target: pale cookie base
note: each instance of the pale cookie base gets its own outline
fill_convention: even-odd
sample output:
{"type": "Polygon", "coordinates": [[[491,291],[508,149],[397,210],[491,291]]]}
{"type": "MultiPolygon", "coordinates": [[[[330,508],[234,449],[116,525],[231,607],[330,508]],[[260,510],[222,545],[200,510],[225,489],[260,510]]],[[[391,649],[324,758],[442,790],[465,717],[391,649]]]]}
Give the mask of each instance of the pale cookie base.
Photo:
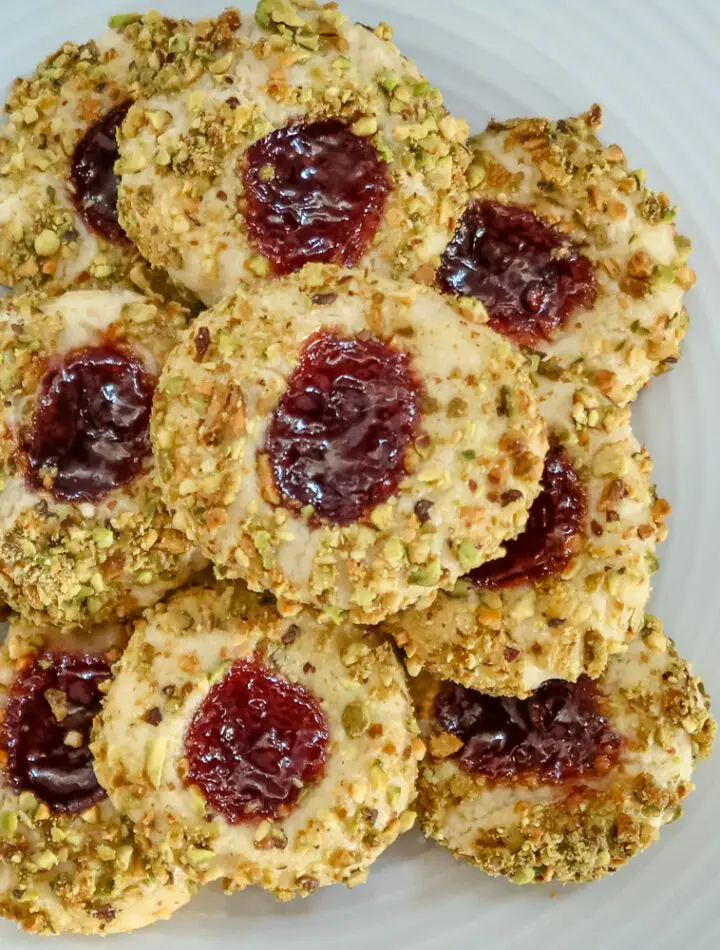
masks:
{"type": "MultiPolygon", "coordinates": [[[[89,128],[111,110],[139,95],[144,83],[156,82],[160,64],[155,50],[139,37],[151,24],[158,33],[157,16],[150,15],[128,27],[120,23],[97,39],[78,46],[69,42],[42,62],[29,78],[16,80],[6,105],[9,120],[0,130],[0,282],[20,291],[42,289],[54,293],[70,288],[93,287],[110,288],[121,283],[160,296],[178,296],[178,289],[171,286],[165,273],[151,270],[132,243],[114,243],[90,230],[75,209],[71,176],[73,152],[89,128]]],[[[162,20],[163,29],[169,35],[179,26],[176,21],[162,20]]]]}
{"type": "Polygon", "coordinates": [[[602,109],[597,105],[580,117],[553,122],[543,119],[520,119],[491,124],[474,142],[474,162],[469,173],[474,197],[525,206],[567,234],[597,267],[599,295],[593,308],[576,313],[551,344],[538,346],[548,372],[590,383],[621,406],[631,402],[651,377],[675,364],[688,320],[683,304],[684,292],[692,286],[696,277],[686,263],[691,242],[675,233],[674,212],[666,195],[657,195],[645,188],[643,172],[630,170],[623,152],[616,144],[606,149],[594,135],[602,121],[602,109]]]}
{"type": "Polygon", "coordinates": [[[603,673],[611,656],[623,651],[642,625],[650,590],[650,577],[656,567],[655,545],[664,538],[668,503],[657,498],[650,480],[651,460],[631,432],[628,410],[619,410],[594,391],[568,383],[551,383],[540,377],[538,391],[552,438],[562,445],[585,486],[587,505],[586,528],[578,551],[562,573],[529,583],[489,591],[461,579],[452,593],[439,593],[433,604],[423,609],[416,607],[388,619],[385,628],[406,652],[408,670],[415,675],[424,669],[444,679],[451,679],[487,694],[525,697],[547,679],[576,680],[583,672],[595,678],[603,673]]]}
{"type": "Polygon", "coordinates": [[[383,24],[374,31],[350,21],[337,10],[307,2],[262,0],[256,13],[236,15],[237,29],[214,57],[198,56],[192,31],[178,61],[186,67],[183,81],[170,92],[161,86],[133,109],[120,132],[122,186],[119,206],[123,226],[148,259],[211,305],[235,290],[239,279],[264,279],[270,274],[270,264],[249,244],[244,213],[243,168],[248,147],[274,129],[334,117],[344,120],[357,135],[370,138],[386,163],[392,186],[378,233],[358,264],[384,276],[414,276],[431,284],[442,253],[467,202],[467,123],[449,115],[440,96],[391,42],[391,30],[383,24]]]}
{"type": "Polygon", "coordinates": [[[692,772],[697,761],[708,756],[716,729],[702,685],[692,674],[655,618],[649,618],[646,627],[624,655],[613,659],[599,685],[610,727],[625,739],[618,762],[605,777],[582,777],[575,782],[555,785],[524,782],[490,784],[459,769],[455,759],[429,759],[421,773],[419,809],[425,832],[456,855],[495,876],[505,876],[517,884],[548,881],[585,882],[606,876],[658,839],[660,827],[681,815],[681,802],[692,789],[692,772]]]}
{"type": "MultiPolygon", "coordinates": [[[[30,792],[15,793],[0,771],[0,915],[15,921],[29,933],[50,935],[65,933],[103,935],[134,930],[168,918],[191,898],[190,884],[181,870],[167,866],[157,856],[151,857],[134,837],[130,823],[117,814],[107,799],[77,815],[52,815],[48,807],[30,792]]],[[[116,658],[128,638],[122,626],[108,626],[76,639],[46,629],[34,628],[15,619],[0,654],[0,728],[7,697],[18,670],[33,657],[49,648],[107,653],[110,660],[116,658]]]]}
{"type": "Polygon", "coordinates": [[[152,456],[134,480],[95,503],[58,501],[50,492],[31,489],[26,482],[19,447],[20,431],[32,421],[40,385],[52,358],[78,347],[99,344],[110,335],[113,344],[129,351],[142,361],[150,375],[157,376],[179,332],[187,325],[187,315],[177,304],[160,305],[130,291],[73,291],[52,299],[39,294],[4,298],[0,307],[0,395],[0,476],[0,589],[13,609],[39,623],[53,623],[62,627],[87,626],[106,620],[127,617],[158,601],[166,592],[182,584],[205,563],[191,548],[184,536],[173,528],[156,486],[152,456]]]}
{"type": "Polygon", "coordinates": [[[221,588],[193,588],[180,592],[136,626],[135,633],[115,675],[93,744],[98,773],[116,805],[158,847],[168,844],[189,876],[200,881],[224,877],[229,890],[257,884],[283,899],[305,895],[322,886],[340,882],[351,886],[365,880],[369,866],[413,821],[417,760],[424,755],[400,665],[388,641],[350,624],[324,627],[306,613],[290,623],[240,585],[221,588]],[[324,777],[308,787],[287,818],[235,824],[208,812],[200,789],[184,784],[188,766],[184,754],[186,729],[213,682],[222,676],[234,660],[260,653],[266,665],[309,690],[319,703],[328,722],[330,739],[324,777]],[[149,725],[144,714],[157,708],[163,717],[158,726],[149,725]]]}
{"type": "Polygon", "coordinates": [[[255,590],[269,589],[278,597],[281,611],[311,604],[336,616],[346,611],[355,622],[374,622],[412,603],[430,589],[452,587],[459,575],[496,554],[502,542],[520,531],[537,491],[547,441],[522,356],[497,334],[460,314],[477,314],[474,302],[446,298],[413,282],[395,282],[334,268],[306,268],[303,274],[256,289],[241,291],[204,315],[189,330],[166,364],[154,406],[153,437],[165,499],[176,521],[224,576],[241,577],[255,590]],[[404,477],[396,493],[360,522],[341,526],[311,521],[311,511],[298,511],[280,497],[264,447],[268,425],[309,336],[327,327],[349,336],[368,331],[411,356],[411,368],[424,388],[417,437],[406,453],[404,477]],[[427,520],[421,522],[414,508],[420,501],[432,503],[427,520]]]}

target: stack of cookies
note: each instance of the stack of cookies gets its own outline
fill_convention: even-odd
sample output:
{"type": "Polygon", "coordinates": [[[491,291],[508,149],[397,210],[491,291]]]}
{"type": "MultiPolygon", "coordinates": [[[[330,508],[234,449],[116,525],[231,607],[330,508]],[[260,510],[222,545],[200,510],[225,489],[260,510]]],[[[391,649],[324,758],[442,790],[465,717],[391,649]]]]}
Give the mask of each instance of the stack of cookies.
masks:
{"type": "Polygon", "coordinates": [[[360,884],[377,856],[415,824],[458,857],[517,883],[591,881],[619,868],[679,815],[697,761],[709,753],[715,728],[702,685],[646,608],[670,506],[654,490],[651,458],[632,433],[629,406],[651,378],[674,364],[688,322],[682,299],[695,280],[669,198],[650,192],[619,146],[599,142],[600,107],[568,120],[514,119],[471,137],[466,122],[445,110],[441,94],[395,46],[388,25],[368,28],[313,0],[261,0],[254,14],[228,10],[213,20],[179,21],[156,14],[116,16],[100,40],[64,46],[12,89],[0,138],[0,279],[14,291],[0,303],[0,593],[12,615],[0,658],[0,913],[34,933],[116,934],[168,917],[206,883],[222,880],[228,892],[259,886],[285,901],[334,883],[360,884]]]}

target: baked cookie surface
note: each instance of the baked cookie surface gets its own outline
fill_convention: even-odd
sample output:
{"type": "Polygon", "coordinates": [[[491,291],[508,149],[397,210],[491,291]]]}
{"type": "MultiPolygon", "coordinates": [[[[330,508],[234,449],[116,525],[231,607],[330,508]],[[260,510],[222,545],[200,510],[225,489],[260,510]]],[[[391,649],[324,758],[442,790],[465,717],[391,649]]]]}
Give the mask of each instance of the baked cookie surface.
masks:
{"type": "Polygon", "coordinates": [[[505,546],[505,554],[463,577],[452,592],[439,592],[432,604],[410,609],[387,619],[385,628],[405,651],[409,670],[416,674],[424,669],[435,675],[493,695],[526,696],[547,679],[577,680],[583,672],[595,678],[603,673],[611,656],[624,650],[643,623],[658,542],[664,539],[669,504],[657,496],[651,480],[652,460],[631,432],[628,410],[620,410],[591,388],[560,382],[549,382],[540,376],[537,392],[548,424],[551,446],[546,460],[542,491],[532,506],[525,530],[505,546]]]}
{"type": "Polygon", "coordinates": [[[112,167],[117,159],[116,130],[145,83],[163,81],[169,39],[183,24],[154,15],[112,17],[111,26],[99,39],[82,44],[67,43],[41,63],[30,77],[16,80],[5,107],[9,119],[0,131],[0,282],[20,291],[44,290],[53,293],[73,288],[97,287],[105,289],[121,284],[147,293],[177,297],[179,292],[162,272],[152,271],[119,226],[117,219],[117,181],[112,167]]]}
{"type": "Polygon", "coordinates": [[[235,290],[239,279],[255,280],[295,271],[310,261],[365,267],[382,276],[417,276],[429,283],[466,202],[467,123],[449,115],[440,96],[391,42],[391,29],[383,25],[374,30],[351,22],[337,8],[287,0],[261,0],[255,15],[228,11],[225,16],[233,28],[213,57],[195,47],[195,33],[186,33],[175,60],[184,72],[176,88],[160,84],[131,110],[120,131],[120,222],[148,259],[211,305],[235,290]]]}
{"type": "Polygon", "coordinates": [[[101,935],[134,930],[167,918],[190,899],[191,888],[183,873],[152,855],[133,834],[131,823],[117,814],[94,777],[88,744],[92,718],[101,705],[102,687],[128,638],[123,625],[109,625],[77,638],[14,620],[0,654],[0,913],[34,935],[68,933],[101,935]]]}
{"type": "Polygon", "coordinates": [[[280,617],[269,599],[261,600],[242,585],[187,589],[137,623],[98,722],[93,746],[99,775],[118,809],[129,816],[151,843],[169,845],[180,864],[195,881],[223,878],[229,890],[257,884],[285,900],[337,882],[353,885],[363,881],[373,860],[413,823],[417,762],[423,753],[401,667],[389,643],[371,631],[348,624],[323,626],[308,613],[289,621],[280,617]]]}
{"type": "Polygon", "coordinates": [[[109,619],[126,617],[157,601],[168,590],[180,585],[203,563],[180,533],[172,528],[154,480],[154,465],[148,433],[152,395],[165,357],[188,321],[185,311],[175,304],[160,305],[131,291],[73,291],[51,299],[41,294],[4,298],[0,307],[0,350],[4,361],[0,372],[2,485],[0,492],[0,586],[11,608],[40,623],[51,622],[61,627],[86,626],[109,619]]]}
{"type": "Polygon", "coordinates": [[[164,495],[175,521],[226,577],[241,577],[255,590],[271,589],[284,612],[308,603],[333,614],[348,612],[352,620],[374,622],[438,587],[452,587],[458,576],[494,555],[503,541],[521,529],[538,488],[547,441],[522,356],[494,332],[461,316],[465,302],[451,301],[416,283],[390,281],[336,269],[307,268],[301,275],[235,294],[194,323],[170,358],[157,391],[152,430],[164,495]]]}
{"type": "Polygon", "coordinates": [[[658,839],[660,827],[680,816],[682,801],[691,790],[694,765],[709,754],[716,729],[701,682],[694,678],[655,618],[651,618],[625,654],[613,658],[604,676],[596,684],[586,678],[573,686],[556,680],[540,688],[529,701],[495,699],[455,687],[427,681],[420,686],[420,715],[430,752],[421,772],[419,811],[425,833],[459,856],[492,875],[505,876],[515,883],[592,881],[614,871],[658,839]]]}
{"type": "Polygon", "coordinates": [[[630,403],[651,377],[676,363],[688,320],[682,299],[696,279],[687,262],[691,242],[675,232],[675,211],[666,195],[648,191],[642,170],[631,170],[620,146],[604,147],[595,135],[602,122],[602,109],[594,105],[587,114],[553,123],[544,119],[517,119],[493,124],[473,141],[474,157],[469,173],[473,201],[445,254],[438,276],[445,291],[479,296],[488,309],[491,325],[539,353],[542,366],[548,373],[592,385],[619,405],[630,403]]]}

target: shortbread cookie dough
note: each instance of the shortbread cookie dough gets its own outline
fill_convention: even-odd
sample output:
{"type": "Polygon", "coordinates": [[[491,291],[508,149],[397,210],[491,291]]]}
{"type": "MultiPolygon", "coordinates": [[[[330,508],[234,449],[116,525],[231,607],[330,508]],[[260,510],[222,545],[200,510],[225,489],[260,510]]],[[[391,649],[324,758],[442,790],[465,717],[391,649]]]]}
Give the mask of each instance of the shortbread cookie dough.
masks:
{"type": "Polygon", "coordinates": [[[136,624],[135,633],[117,669],[92,743],[99,776],[116,807],[156,846],[170,846],[180,866],[196,881],[224,878],[229,890],[257,884],[283,899],[306,895],[319,887],[339,882],[352,886],[365,880],[370,865],[413,821],[417,762],[423,753],[402,670],[390,644],[376,633],[348,624],[323,626],[307,612],[290,621],[241,585],[220,588],[196,587],[180,592],[136,624]]]}
{"type": "Polygon", "coordinates": [[[261,0],[254,15],[229,12],[225,16],[234,29],[212,57],[196,45],[195,32],[189,31],[174,56],[182,77],[174,90],[161,83],[131,109],[120,131],[120,223],[149,260],[211,305],[235,290],[239,279],[256,280],[296,271],[309,262],[365,266],[382,276],[415,276],[429,284],[468,198],[465,171],[469,162],[466,122],[448,115],[440,94],[397,49],[385,24],[373,30],[351,22],[334,7],[289,0],[261,0]]]}
{"type": "Polygon", "coordinates": [[[297,276],[233,295],[194,323],[166,364],[154,406],[153,437],[165,499],[175,520],[224,577],[241,577],[255,590],[271,589],[284,613],[309,603],[335,616],[346,611],[353,620],[375,622],[439,587],[452,588],[458,576],[495,555],[503,541],[519,532],[537,492],[547,441],[522,356],[497,334],[473,321],[474,304],[454,301],[416,283],[376,279],[362,273],[314,267],[297,276]]]}
{"type": "Polygon", "coordinates": [[[551,447],[545,462],[542,491],[533,504],[525,530],[505,546],[505,554],[465,576],[450,593],[439,593],[431,607],[413,608],[388,619],[387,628],[406,652],[408,669],[416,675],[421,669],[489,694],[524,697],[548,679],[577,680],[581,674],[600,677],[612,655],[623,651],[643,624],[651,577],[657,565],[656,546],[664,537],[669,505],[657,496],[651,480],[652,459],[632,434],[628,410],[620,410],[593,389],[568,383],[552,383],[540,377],[538,393],[549,427],[551,447]]]}
{"type": "Polygon", "coordinates": [[[180,532],[173,528],[154,481],[154,464],[148,430],[153,391],[165,357],[188,320],[185,312],[176,304],[161,305],[130,291],[86,290],[49,298],[40,294],[5,298],[0,307],[1,394],[0,419],[0,589],[12,608],[35,621],[67,627],[88,626],[106,619],[127,617],[156,602],[167,591],[181,584],[203,563],[180,532]]]}
{"type": "Polygon", "coordinates": [[[103,686],[128,637],[122,625],[109,625],[77,638],[14,620],[0,655],[0,913],[33,934],[109,934],[137,929],[168,917],[190,899],[190,885],[182,870],[166,865],[135,838],[131,824],[116,813],[96,779],[88,744],[93,717],[100,708],[103,686]]]}
{"type": "Polygon", "coordinates": [[[682,801],[691,790],[694,765],[709,754],[716,728],[702,684],[694,678],[655,618],[651,618],[625,655],[613,658],[604,677],[595,683],[585,677],[575,685],[554,680],[527,701],[486,697],[452,684],[424,686],[421,704],[429,739],[429,757],[422,769],[418,807],[425,832],[455,854],[494,876],[505,876],[515,883],[592,881],[610,873],[658,839],[660,827],[680,816],[682,801]]]}
{"type": "Polygon", "coordinates": [[[476,296],[486,304],[491,326],[539,353],[541,369],[555,377],[574,378],[591,385],[620,405],[630,403],[654,374],[662,372],[676,362],[688,321],[682,298],[696,278],[687,263],[691,243],[675,231],[675,211],[666,195],[648,191],[642,170],[631,170],[620,146],[604,147],[595,136],[603,118],[599,105],[584,115],[556,122],[533,118],[492,124],[474,142],[474,160],[469,172],[474,198],[445,254],[437,277],[445,291],[476,296]]]}
{"type": "MultiPolygon", "coordinates": [[[[117,221],[117,180],[113,170],[117,156],[116,131],[143,85],[152,79],[154,87],[168,80],[168,38],[185,27],[158,15],[113,17],[110,28],[98,39],[79,45],[69,42],[40,64],[30,78],[16,80],[5,108],[9,119],[0,132],[0,282],[22,291],[40,289],[52,292],[91,286],[109,288],[121,283],[161,295],[178,295],[164,273],[150,270],[117,221]]],[[[211,54],[214,46],[210,39],[201,47],[211,54]]]]}

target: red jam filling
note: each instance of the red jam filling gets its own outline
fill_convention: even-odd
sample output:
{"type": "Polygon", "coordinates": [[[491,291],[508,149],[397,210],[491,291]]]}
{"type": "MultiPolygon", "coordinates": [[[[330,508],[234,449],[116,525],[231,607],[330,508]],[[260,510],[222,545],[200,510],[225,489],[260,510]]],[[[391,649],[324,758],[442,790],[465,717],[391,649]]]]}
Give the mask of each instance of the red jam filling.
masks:
{"type": "Polygon", "coordinates": [[[373,239],[381,221],[390,184],[385,164],[374,146],[368,139],[357,136],[342,121],[331,119],[276,130],[254,143],[248,151],[243,177],[246,202],[246,218],[250,242],[269,260],[275,274],[290,274],[310,262],[323,262],[352,267],[359,260],[373,239]]]}
{"type": "Polygon", "coordinates": [[[593,306],[597,293],[594,266],[566,236],[525,208],[488,201],[477,201],[466,210],[451,242],[446,249],[437,275],[440,286],[446,292],[480,299],[488,313],[490,326],[519,345],[533,347],[552,340],[575,311],[593,306]]]}
{"type": "Polygon", "coordinates": [[[519,536],[505,544],[506,554],[502,557],[484,564],[467,575],[478,587],[497,588],[530,583],[562,571],[576,552],[579,540],[584,531],[587,509],[585,489],[562,447],[555,446],[550,449],[546,457],[542,479],[542,490],[531,507],[525,529],[519,536]]]}
{"type": "Polygon", "coordinates": [[[117,132],[132,104],[129,100],[109,112],[89,129],[76,148],[72,159],[71,178],[74,189],[75,204],[78,212],[89,229],[114,243],[126,242],[127,238],[118,221],[118,180],[115,173],[115,165],[119,156],[117,141],[117,132]]]}
{"type": "Polygon", "coordinates": [[[101,706],[100,685],[110,677],[110,667],[103,656],[47,652],[32,660],[17,677],[11,689],[2,729],[2,745],[7,755],[6,774],[15,792],[31,791],[55,813],[79,813],[104,798],[105,793],[96,780],[89,746],[92,723],[101,706]]]}
{"type": "Polygon", "coordinates": [[[495,780],[507,780],[534,773],[544,782],[561,782],[590,772],[605,773],[615,760],[621,742],[599,709],[594,682],[584,675],[576,684],[554,679],[545,683],[527,699],[488,696],[453,683],[444,683],[435,701],[435,714],[440,727],[464,742],[457,755],[463,770],[495,780]]]}
{"type": "Polygon", "coordinates": [[[24,436],[24,450],[28,464],[28,479],[34,488],[50,490],[57,500],[96,500],[133,479],[139,472],[150,453],[149,426],[154,384],[138,361],[110,345],[99,345],[72,351],[64,356],[62,362],[51,367],[43,380],[40,399],[32,425],[24,436]]]}
{"type": "Polygon", "coordinates": [[[376,338],[362,336],[346,338],[327,330],[308,338],[302,357],[272,418],[265,444],[279,492],[298,506],[311,506],[317,518],[339,524],[353,523],[394,493],[405,474],[404,459],[406,448],[416,433],[421,390],[411,371],[408,354],[395,350],[376,338]]]}
{"type": "Polygon", "coordinates": [[[222,680],[213,686],[193,717],[186,739],[186,753],[189,766],[188,783],[198,786],[212,809],[232,824],[262,819],[282,817],[290,813],[303,789],[318,782],[323,776],[329,737],[328,724],[319,703],[306,689],[281,677],[254,659],[236,661],[222,680]]]}

